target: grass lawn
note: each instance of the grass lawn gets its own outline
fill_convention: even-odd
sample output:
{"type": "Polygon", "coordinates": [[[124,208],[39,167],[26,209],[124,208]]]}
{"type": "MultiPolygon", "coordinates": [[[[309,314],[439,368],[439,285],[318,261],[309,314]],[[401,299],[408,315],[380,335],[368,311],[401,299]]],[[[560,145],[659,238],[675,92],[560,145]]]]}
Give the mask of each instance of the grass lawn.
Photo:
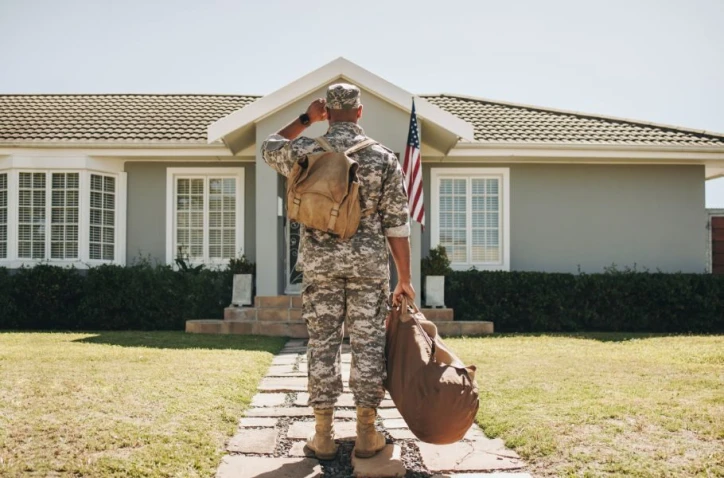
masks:
{"type": "Polygon", "coordinates": [[[531,464],[533,472],[539,476],[650,476],[662,477],[724,476],[724,336],[655,336],[612,334],[587,334],[576,336],[551,335],[543,336],[505,335],[482,338],[446,339],[447,343],[468,363],[477,364],[481,403],[478,422],[488,435],[501,437],[531,464]]]}
{"type": "Polygon", "coordinates": [[[222,454],[224,442],[234,431],[272,357],[283,346],[284,338],[191,335],[180,332],[101,332],[97,333],[0,333],[0,476],[167,477],[213,476],[222,454]]]}

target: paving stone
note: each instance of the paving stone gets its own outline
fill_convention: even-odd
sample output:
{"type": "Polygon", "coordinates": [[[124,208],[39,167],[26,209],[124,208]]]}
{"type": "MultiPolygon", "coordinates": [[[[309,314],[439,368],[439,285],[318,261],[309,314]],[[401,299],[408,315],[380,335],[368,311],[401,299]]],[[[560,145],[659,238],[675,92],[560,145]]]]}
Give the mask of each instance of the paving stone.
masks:
{"type": "Polygon", "coordinates": [[[397,419],[402,418],[401,414],[399,412],[396,408],[389,408],[387,409],[382,409],[378,410],[378,416],[379,416],[383,419],[397,419]]]}
{"type": "Polygon", "coordinates": [[[264,377],[259,386],[259,390],[263,392],[284,392],[307,391],[307,378],[287,377],[264,377]]]}
{"type": "Polygon", "coordinates": [[[287,364],[285,365],[271,365],[267,371],[266,375],[272,376],[278,374],[285,374],[294,372],[294,364],[287,364]]]}
{"type": "Polygon", "coordinates": [[[222,457],[222,461],[215,478],[323,478],[323,469],[317,460],[308,458],[280,458],[245,456],[227,456],[222,457]]]}
{"type": "Polygon", "coordinates": [[[267,428],[276,426],[277,420],[276,418],[247,417],[240,418],[239,425],[241,427],[262,427],[267,428]]]}
{"type": "Polygon", "coordinates": [[[494,472],[490,473],[479,473],[447,474],[436,474],[431,478],[532,478],[529,473],[519,473],[494,472]]]}
{"type": "Polygon", "coordinates": [[[299,356],[295,354],[288,354],[290,355],[275,356],[272,361],[272,366],[283,365],[292,365],[296,364],[299,356]]]}
{"type": "Polygon", "coordinates": [[[387,430],[390,435],[393,439],[400,440],[405,440],[418,439],[409,429],[405,428],[401,428],[399,429],[391,429],[387,430]]]}
{"type": "Polygon", "coordinates": [[[314,453],[312,452],[307,453],[306,446],[306,441],[294,441],[288,453],[289,456],[300,457],[306,457],[304,456],[314,457],[314,453]]]}
{"type": "Polygon", "coordinates": [[[443,471],[447,472],[454,471],[496,471],[523,468],[523,463],[518,459],[506,457],[482,451],[476,451],[472,443],[466,442],[460,442],[449,445],[433,445],[420,442],[418,445],[424,464],[430,471],[437,472],[443,471]]]}
{"type": "Polygon", "coordinates": [[[394,402],[390,399],[383,399],[378,408],[382,409],[389,408],[395,408],[395,406],[394,402]]]}
{"type": "Polygon", "coordinates": [[[352,418],[350,419],[356,418],[356,410],[347,410],[341,409],[343,410],[335,410],[335,417],[338,418],[352,418]]]}
{"type": "MultiPolygon", "coordinates": [[[[315,426],[315,422],[311,421],[297,421],[290,426],[287,433],[287,438],[292,439],[306,439],[314,432],[315,426]]],[[[334,425],[335,433],[335,439],[345,441],[353,441],[356,437],[356,422],[339,422],[335,421],[334,425]]]]}
{"type": "Polygon", "coordinates": [[[251,404],[252,407],[274,407],[283,405],[286,399],[286,395],[282,393],[257,393],[253,398],[251,404]]]}
{"type": "Polygon", "coordinates": [[[304,340],[293,339],[288,341],[285,345],[287,347],[301,347],[306,346],[307,342],[308,341],[304,340]]]}
{"type": "Polygon", "coordinates": [[[278,431],[274,428],[265,428],[263,429],[241,429],[237,434],[232,437],[227,445],[228,452],[247,453],[270,454],[275,450],[278,431]]]}
{"type": "Polygon", "coordinates": [[[383,426],[387,429],[407,429],[408,427],[404,419],[398,418],[400,419],[387,419],[383,420],[383,426]]]}
{"type": "Polygon", "coordinates": [[[309,416],[313,416],[313,410],[308,407],[267,407],[265,408],[257,408],[251,409],[246,412],[246,416],[251,417],[290,417],[309,416]]]}
{"type": "Polygon", "coordinates": [[[402,462],[401,455],[401,448],[397,445],[387,445],[384,449],[371,458],[363,459],[357,458],[352,452],[352,465],[354,468],[354,477],[360,477],[374,478],[383,477],[402,477],[406,475],[406,470],[402,462]]]}

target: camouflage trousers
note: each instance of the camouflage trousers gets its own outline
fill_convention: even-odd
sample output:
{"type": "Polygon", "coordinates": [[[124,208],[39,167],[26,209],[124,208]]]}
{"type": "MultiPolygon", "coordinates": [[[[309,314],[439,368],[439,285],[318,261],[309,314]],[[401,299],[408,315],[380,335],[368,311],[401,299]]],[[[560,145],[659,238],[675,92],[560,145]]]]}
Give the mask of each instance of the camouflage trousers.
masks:
{"type": "Polygon", "coordinates": [[[385,394],[383,382],[386,377],[385,350],[385,322],[389,289],[389,280],[320,277],[310,278],[305,274],[302,293],[303,305],[303,317],[307,324],[309,339],[307,350],[309,406],[316,408],[329,408],[334,406],[343,389],[341,370],[341,349],[345,316],[348,322],[352,360],[349,384],[357,406],[377,408],[385,394]]]}

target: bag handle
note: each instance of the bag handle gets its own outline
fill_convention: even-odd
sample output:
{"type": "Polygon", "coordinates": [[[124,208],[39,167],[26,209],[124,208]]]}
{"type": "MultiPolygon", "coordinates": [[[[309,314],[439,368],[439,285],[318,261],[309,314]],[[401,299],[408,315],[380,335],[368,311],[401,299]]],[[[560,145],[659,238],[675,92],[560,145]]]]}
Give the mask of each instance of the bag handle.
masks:
{"type": "Polygon", "coordinates": [[[430,359],[434,361],[436,350],[436,345],[434,340],[429,335],[414,314],[410,314],[410,309],[414,313],[420,313],[419,309],[415,303],[408,296],[403,294],[401,297],[401,321],[406,322],[410,320],[413,320],[417,328],[418,328],[428,344],[431,350],[430,359]]]}

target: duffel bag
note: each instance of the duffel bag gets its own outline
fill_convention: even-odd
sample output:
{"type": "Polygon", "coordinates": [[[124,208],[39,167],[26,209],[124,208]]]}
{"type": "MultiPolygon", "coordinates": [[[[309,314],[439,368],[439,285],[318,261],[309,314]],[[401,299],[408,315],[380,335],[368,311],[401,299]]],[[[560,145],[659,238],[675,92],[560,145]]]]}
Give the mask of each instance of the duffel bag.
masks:
{"type": "Polygon", "coordinates": [[[399,307],[393,307],[388,315],[386,325],[386,345],[387,375],[385,386],[396,406],[412,433],[421,441],[434,444],[448,444],[461,440],[472,425],[479,407],[478,388],[475,379],[476,366],[465,366],[446,346],[438,335],[436,326],[425,318],[416,305],[403,296],[399,307]]]}

